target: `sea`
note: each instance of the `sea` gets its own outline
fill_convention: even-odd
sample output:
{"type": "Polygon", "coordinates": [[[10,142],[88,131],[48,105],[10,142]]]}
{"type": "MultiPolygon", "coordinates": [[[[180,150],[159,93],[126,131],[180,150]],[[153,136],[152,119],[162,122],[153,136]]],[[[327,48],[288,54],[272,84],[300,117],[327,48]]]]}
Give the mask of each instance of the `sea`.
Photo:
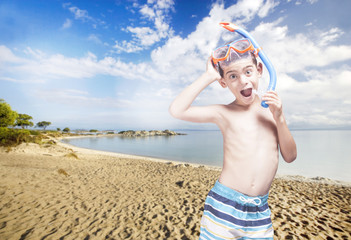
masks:
{"type": "MultiPolygon", "coordinates": [[[[222,146],[223,142],[222,136],[220,131],[179,130],[179,132],[187,135],[165,136],[156,136],[131,138],[125,137],[115,136],[80,138],[64,139],[61,141],[75,146],[97,150],[144,156],[163,159],[221,167],[222,166],[223,152],[222,146]]],[[[298,157],[293,163],[286,163],[280,155],[279,167],[277,174],[282,175],[297,175],[312,178],[321,177],[351,183],[351,130],[295,130],[291,131],[297,145],[298,157]]]]}

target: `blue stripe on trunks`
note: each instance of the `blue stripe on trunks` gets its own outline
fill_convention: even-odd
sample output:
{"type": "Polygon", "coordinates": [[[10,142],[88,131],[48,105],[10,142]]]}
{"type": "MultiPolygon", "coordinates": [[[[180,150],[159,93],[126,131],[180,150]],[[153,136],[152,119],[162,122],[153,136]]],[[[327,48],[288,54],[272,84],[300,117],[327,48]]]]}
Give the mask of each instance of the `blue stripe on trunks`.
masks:
{"type": "Polygon", "coordinates": [[[267,218],[267,213],[269,212],[269,208],[267,206],[267,209],[261,212],[247,212],[239,210],[234,207],[227,204],[219,201],[210,196],[208,196],[206,200],[205,204],[212,206],[214,208],[219,209],[223,212],[233,215],[239,219],[251,220],[255,220],[263,218],[267,218]]]}
{"type": "Polygon", "coordinates": [[[228,214],[220,211],[207,204],[206,204],[204,208],[205,211],[209,211],[214,215],[219,218],[230,222],[236,225],[242,226],[245,227],[252,227],[266,225],[271,223],[271,219],[269,218],[267,218],[259,220],[242,220],[228,214]]]}
{"type": "Polygon", "coordinates": [[[263,204],[265,205],[259,206],[252,206],[242,205],[237,202],[234,201],[220,195],[211,190],[208,195],[209,196],[210,196],[222,203],[227,204],[234,207],[235,209],[240,210],[244,212],[250,212],[254,213],[259,212],[263,212],[267,210],[269,208],[268,203],[263,204]]]}

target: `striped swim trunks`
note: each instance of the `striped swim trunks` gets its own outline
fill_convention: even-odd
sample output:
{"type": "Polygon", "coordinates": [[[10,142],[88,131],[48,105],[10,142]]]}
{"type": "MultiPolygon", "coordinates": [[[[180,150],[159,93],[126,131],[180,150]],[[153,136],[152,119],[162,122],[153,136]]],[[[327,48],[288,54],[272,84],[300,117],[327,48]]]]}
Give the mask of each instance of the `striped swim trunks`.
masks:
{"type": "Polygon", "coordinates": [[[210,191],[205,201],[204,212],[201,221],[200,240],[216,239],[273,239],[273,235],[274,233],[270,216],[271,212],[268,205],[268,194],[264,196],[251,197],[236,191],[230,188],[225,186],[217,181],[214,186],[210,191]]]}

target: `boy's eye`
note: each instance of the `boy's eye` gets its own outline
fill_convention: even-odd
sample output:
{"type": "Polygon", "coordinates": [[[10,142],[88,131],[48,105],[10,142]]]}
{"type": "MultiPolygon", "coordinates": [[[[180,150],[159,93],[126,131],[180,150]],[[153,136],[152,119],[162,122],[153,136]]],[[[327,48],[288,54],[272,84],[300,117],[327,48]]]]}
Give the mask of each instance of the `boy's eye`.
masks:
{"type": "Polygon", "coordinates": [[[235,75],[231,75],[230,74],[229,79],[233,80],[237,78],[237,76],[235,75]]]}
{"type": "Polygon", "coordinates": [[[247,75],[251,75],[252,74],[252,70],[247,70],[246,73],[247,75]]]}

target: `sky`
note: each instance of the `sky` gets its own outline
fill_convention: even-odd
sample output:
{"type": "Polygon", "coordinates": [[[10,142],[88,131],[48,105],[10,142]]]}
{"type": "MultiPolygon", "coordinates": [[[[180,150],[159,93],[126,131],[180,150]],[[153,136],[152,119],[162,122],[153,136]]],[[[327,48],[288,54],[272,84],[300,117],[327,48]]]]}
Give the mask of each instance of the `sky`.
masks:
{"type": "MultiPolygon", "coordinates": [[[[227,31],[218,25],[223,21],[232,22],[246,29],[255,38],[275,67],[277,74],[277,91],[283,102],[283,110],[290,129],[351,129],[351,23],[349,16],[351,0],[248,0],[242,1],[186,0],[149,0],[145,1],[129,0],[74,1],[56,0],[0,0],[0,98],[10,104],[13,110],[31,115],[34,123],[41,121],[50,121],[52,130],[57,128],[113,130],[140,129],[218,129],[212,124],[196,124],[175,119],[170,116],[168,108],[173,99],[188,85],[197,79],[206,70],[206,62],[213,49],[226,42],[240,38],[238,34],[227,31]]],[[[229,104],[236,98],[216,82],[206,88],[197,98],[193,105],[229,104]]],[[[270,79],[265,68],[259,87],[264,89],[270,79]]]]}

